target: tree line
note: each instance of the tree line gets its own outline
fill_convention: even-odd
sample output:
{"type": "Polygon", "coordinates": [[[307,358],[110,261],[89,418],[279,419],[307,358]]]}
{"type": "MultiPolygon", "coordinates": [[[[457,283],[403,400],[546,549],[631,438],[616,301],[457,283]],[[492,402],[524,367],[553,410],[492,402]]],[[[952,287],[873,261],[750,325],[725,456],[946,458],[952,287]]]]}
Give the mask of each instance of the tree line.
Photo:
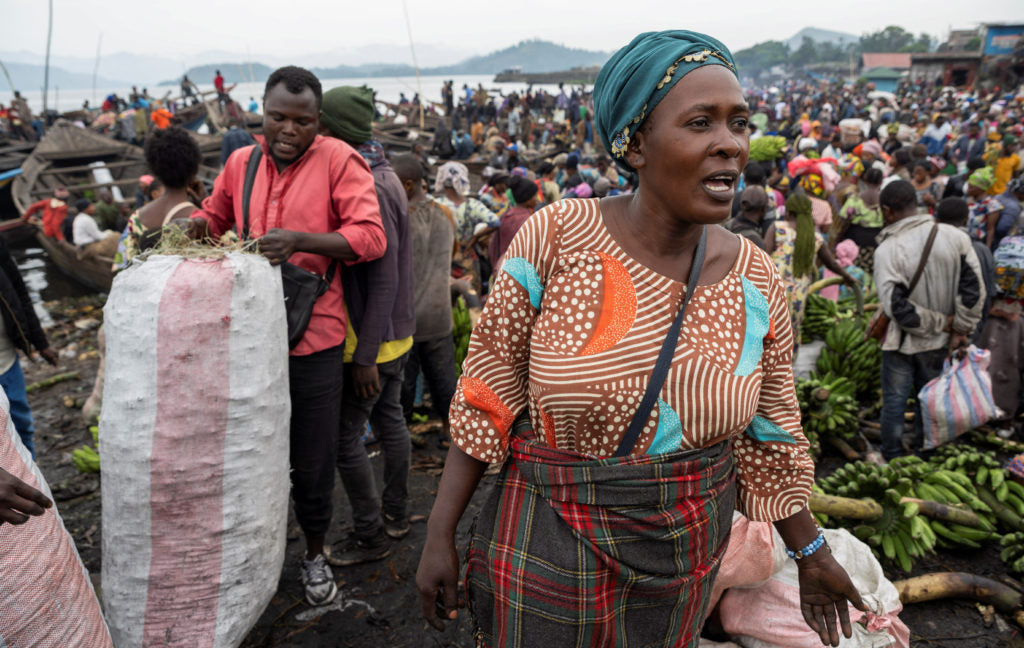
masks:
{"type": "Polygon", "coordinates": [[[850,60],[851,56],[856,60],[862,53],[885,52],[926,52],[932,49],[937,40],[926,33],[921,33],[917,36],[899,26],[891,25],[881,30],[863,35],[855,42],[844,45],[839,43],[817,41],[805,36],[800,46],[792,51],[785,42],[771,40],[759,43],[749,48],[735,52],[734,57],[739,69],[746,73],[756,73],[780,65],[804,66],[816,63],[835,62],[844,62],[850,60]]]}

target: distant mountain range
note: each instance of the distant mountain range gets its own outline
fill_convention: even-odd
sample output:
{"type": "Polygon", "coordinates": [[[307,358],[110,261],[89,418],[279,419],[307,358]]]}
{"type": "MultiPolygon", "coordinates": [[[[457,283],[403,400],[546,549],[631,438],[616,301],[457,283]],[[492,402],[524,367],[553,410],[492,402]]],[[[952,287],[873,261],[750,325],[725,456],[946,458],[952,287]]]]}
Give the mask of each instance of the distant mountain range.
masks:
{"type": "MultiPolygon", "coordinates": [[[[424,75],[493,74],[512,68],[519,68],[524,72],[553,72],[577,67],[600,66],[610,57],[611,53],[572,48],[542,40],[525,40],[513,46],[481,56],[471,57],[457,64],[421,68],[420,73],[424,75]]],[[[359,65],[341,65],[332,67],[314,66],[310,69],[321,79],[345,78],[409,76],[415,74],[415,68],[407,64],[383,63],[367,63],[359,65]]],[[[261,63],[221,63],[190,68],[187,73],[193,81],[202,82],[213,77],[218,68],[228,77],[234,76],[231,72],[237,69],[243,79],[248,79],[251,65],[253,79],[260,81],[265,80],[273,68],[261,63]]],[[[180,82],[180,78],[164,81],[159,85],[175,85],[180,82]]]]}
{"type": "MultiPolygon", "coordinates": [[[[100,74],[96,85],[103,87],[178,85],[184,72],[199,85],[211,84],[215,70],[219,68],[229,82],[254,80],[261,83],[276,66],[292,63],[306,66],[321,78],[347,78],[393,76],[408,76],[415,73],[414,67],[406,62],[410,58],[407,49],[381,45],[375,50],[383,60],[376,62],[365,61],[371,53],[367,47],[345,49],[288,60],[272,56],[243,57],[227,52],[205,52],[195,57],[205,60],[186,69],[180,61],[123,53],[103,56],[100,61],[100,74]],[[324,63],[340,59],[359,61],[333,66],[324,63]]],[[[611,53],[574,48],[536,39],[522,41],[517,44],[485,55],[466,58],[455,64],[438,64],[447,55],[449,61],[460,50],[428,45],[416,47],[419,61],[434,62],[419,68],[423,75],[492,74],[518,67],[524,72],[550,72],[604,64],[611,53]]],[[[63,89],[85,89],[91,87],[94,58],[54,56],[50,62],[51,88],[58,85],[63,89]]],[[[0,59],[6,63],[16,88],[39,89],[43,84],[43,57],[26,52],[0,52],[0,59]]]]}
{"type": "MultiPolygon", "coordinates": [[[[41,90],[44,85],[44,66],[21,63],[4,63],[15,89],[25,91],[41,90]]],[[[50,70],[49,82],[50,92],[55,92],[57,88],[64,90],[78,90],[91,88],[93,82],[92,73],[72,72],[62,68],[51,65],[50,70]]],[[[132,84],[97,75],[96,82],[97,88],[127,86],[132,84]]],[[[0,80],[2,84],[7,85],[4,81],[0,80]]]]}
{"type": "MultiPolygon", "coordinates": [[[[122,52],[101,56],[97,86],[107,88],[136,86],[178,85],[183,73],[202,86],[211,85],[215,70],[219,68],[230,83],[238,81],[263,81],[275,67],[290,63],[304,65],[322,78],[351,78],[413,75],[415,70],[409,61],[408,48],[382,44],[348,48],[342,47],[326,52],[287,59],[279,56],[258,54],[247,57],[225,51],[206,51],[190,56],[192,64],[186,68],[184,61],[122,52]],[[331,62],[340,60],[346,63],[332,66],[331,62]]],[[[512,67],[527,73],[555,72],[578,67],[601,66],[612,53],[572,48],[544,40],[530,39],[485,55],[466,57],[467,51],[446,45],[417,44],[417,54],[423,75],[496,74],[512,67]],[[460,60],[453,64],[444,64],[445,60],[460,60]]],[[[52,56],[49,85],[63,89],[86,89],[92,87],[92,71],[97,61],[91,57],[52,56]]],[[[0,51],[0,60],[5,62],[16,89],[39,90],[43,84],[43,56],[28,52],[0,51]]],[[[801,30],[785,41],[791,51],[798,50],[805,36],[821,43],[827,41],[843,45],[859,41],[859,35],[809,27],[801,30]]]]}
{"type": "Polygon", "coordinates": [[[824,42],[831,42],[842,47],[850,44],[859,42],[860,36],[848,33],[823,29],[812,27],[803,28],[793,36],[784,42],[788,47],[790,51],[796,51],[802,44],[805,37],[819,43],[824,42]]]}

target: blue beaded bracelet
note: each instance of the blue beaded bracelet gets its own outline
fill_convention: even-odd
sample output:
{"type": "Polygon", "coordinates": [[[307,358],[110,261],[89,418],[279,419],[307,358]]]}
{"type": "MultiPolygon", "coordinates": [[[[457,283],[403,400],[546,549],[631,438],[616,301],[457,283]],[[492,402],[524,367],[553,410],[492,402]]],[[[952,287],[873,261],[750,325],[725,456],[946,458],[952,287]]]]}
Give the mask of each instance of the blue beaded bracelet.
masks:
{"type": "Polygon", "coordinates": [[[822,547],[825,543],[825,539],[822,528],[818,527],[818,535],[813,541],[803,548],[797,551],[793,551],[787,548],[786,552],[789,557],[798,560],[810,556],[822,547]]]}

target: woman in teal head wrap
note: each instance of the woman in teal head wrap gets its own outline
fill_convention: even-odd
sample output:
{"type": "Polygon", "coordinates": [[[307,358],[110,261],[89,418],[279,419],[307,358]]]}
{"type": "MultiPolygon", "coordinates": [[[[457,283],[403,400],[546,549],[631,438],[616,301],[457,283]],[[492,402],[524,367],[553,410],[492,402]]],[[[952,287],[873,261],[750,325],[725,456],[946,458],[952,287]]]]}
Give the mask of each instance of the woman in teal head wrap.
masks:
{"type": "Polygon", "coordinates": [[[782,284],[770,258],[752,244],[719,226],[730,214],[736,183],[748,157],[748,111],[729,50],[714,38],[687,30],[641,34],[609,60],[595,83],[595,130],[618,164],[638,176],[638,191],[628,196],[564,200],[532,214],[512,242],[474,334],[451,409],[452,444],[431,516],[417,578],[425,618],[436,628],[458,615],[456,527],[488,463],[502,463],[502,471],[477,520],[467,556],[466,591],[479,645],[515,648],[558,646],[696,646],[736,508],[755,521],[773,522],[800,565],[801,612],[823,642],[839,645],[839,627],[849,637],[848,600],[865,609],[845,572],[832,558],[806,507],[814,472],[794,395],[792,368],[793,334],[782,284]]]}

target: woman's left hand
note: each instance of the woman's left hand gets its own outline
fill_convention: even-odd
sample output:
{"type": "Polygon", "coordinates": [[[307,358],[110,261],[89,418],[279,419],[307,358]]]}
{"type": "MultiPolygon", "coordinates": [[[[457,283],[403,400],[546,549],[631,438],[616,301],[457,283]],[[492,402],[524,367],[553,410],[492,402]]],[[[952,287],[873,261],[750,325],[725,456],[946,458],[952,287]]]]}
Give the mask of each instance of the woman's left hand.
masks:
{"type": "Polygon", "coordinates": [[[846,572],[833,557],[828,549],[824,547],[810,556],[797,561],[799,578],[800,607],[804,618],[810,628],[819,634],[821,640],[824,645],[838,646],[840,639],[836,622],[836,615],[838,615],[843,636],[848,638],[852,636],[847,600],[859,610],[867,612],[867,608],[846,572]]]}

